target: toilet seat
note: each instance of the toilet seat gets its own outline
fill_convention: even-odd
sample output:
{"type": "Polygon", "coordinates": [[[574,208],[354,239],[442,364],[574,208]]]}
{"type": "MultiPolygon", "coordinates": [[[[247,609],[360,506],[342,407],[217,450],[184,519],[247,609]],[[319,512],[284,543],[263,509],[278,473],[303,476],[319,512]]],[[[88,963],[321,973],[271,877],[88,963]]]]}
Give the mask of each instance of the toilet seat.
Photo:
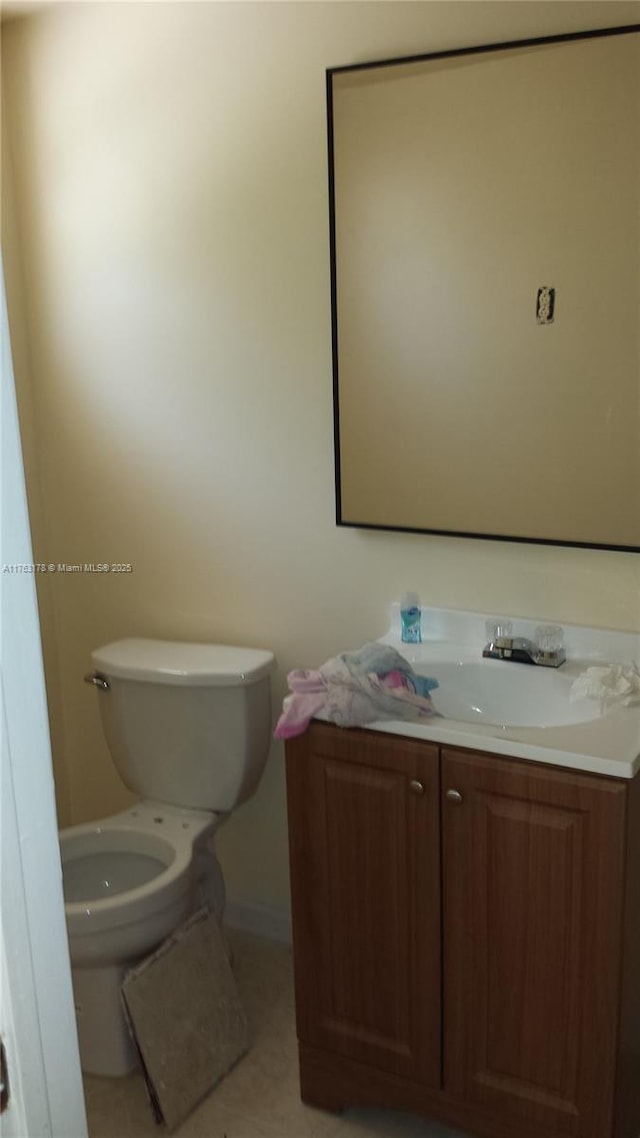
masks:
{"type": "Polygon", "coordinates": [[[74,964],[89,965],[111,957],[116,950],[120,956],[140,955],[162,940],[188,913],[193,879],[192,866],[195,844],[213,833],[221,820],[219,815],[202,811],[184,810],[147,799],[124,812],[87,824],[70,827],[61,831],[60,840],[67,926],[74,964]]]}

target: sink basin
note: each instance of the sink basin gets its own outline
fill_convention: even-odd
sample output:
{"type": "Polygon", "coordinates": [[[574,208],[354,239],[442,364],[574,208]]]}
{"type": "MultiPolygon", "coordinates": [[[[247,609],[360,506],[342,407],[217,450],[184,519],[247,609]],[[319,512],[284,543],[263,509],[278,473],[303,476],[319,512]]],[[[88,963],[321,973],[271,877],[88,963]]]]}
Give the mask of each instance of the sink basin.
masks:
{"type": "Polygon", "coordinates": [[[473,662],[434,662],[414,664],[416,672],[439,680],[439,687],[431,693],[432,704],[442,717],[464,722],[509,727],[551,727],[572,725],[598,718],[601,714],[599,702],[591,700],[570,701],[570,691],[575,677],[560,670],[496,661],[482,661],[473,662]]]}

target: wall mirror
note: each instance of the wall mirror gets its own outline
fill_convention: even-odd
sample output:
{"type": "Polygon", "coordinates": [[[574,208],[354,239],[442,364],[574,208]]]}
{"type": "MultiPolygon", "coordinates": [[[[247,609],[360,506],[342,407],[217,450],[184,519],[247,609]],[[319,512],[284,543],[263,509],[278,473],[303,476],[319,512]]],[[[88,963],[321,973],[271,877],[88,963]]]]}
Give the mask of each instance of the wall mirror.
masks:
{"type": "Polygon", "coordinates": [[[337,520],[345,525],[640,551],[640,25],[332,69],[327,72],[337,520]]]}

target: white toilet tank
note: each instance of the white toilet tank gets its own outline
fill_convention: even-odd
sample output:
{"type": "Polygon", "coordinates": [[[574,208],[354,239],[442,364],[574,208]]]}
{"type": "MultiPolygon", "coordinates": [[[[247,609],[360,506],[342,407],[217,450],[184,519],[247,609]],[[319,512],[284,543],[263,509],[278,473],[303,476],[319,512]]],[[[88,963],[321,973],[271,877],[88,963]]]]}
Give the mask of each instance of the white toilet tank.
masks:
{"type": "Polygon", "coordinates": [[[265,650],[205,644],[195,644],[145,639],[124,639],[95,650],[91,656],[98,684],[103,678],[109,687],[99,687],[98,694],[104,732],[114,763],[125,784],[140,796],[183,807],[223,812],[232,810],[255,792],[268,755],[271,733],[271,701],[270,676],[274,666],[274,654],[265,650]]]}

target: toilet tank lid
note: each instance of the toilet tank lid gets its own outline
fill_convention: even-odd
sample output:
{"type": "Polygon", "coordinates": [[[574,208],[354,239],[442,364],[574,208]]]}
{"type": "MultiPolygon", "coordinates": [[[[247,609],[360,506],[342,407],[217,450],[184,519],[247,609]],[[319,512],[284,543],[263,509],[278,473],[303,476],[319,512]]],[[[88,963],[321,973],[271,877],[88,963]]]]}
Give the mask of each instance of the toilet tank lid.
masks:
{"type": "Polygon", "coordinates": [[[93,651],[91,657],[93,666],[108,677],[175,685],[210,686],[233,686],[255,683],[272,673],[275,663],[273,653],[267,650],[199,643],[191,643],[134,638],[113,642],[93,651]]]}

